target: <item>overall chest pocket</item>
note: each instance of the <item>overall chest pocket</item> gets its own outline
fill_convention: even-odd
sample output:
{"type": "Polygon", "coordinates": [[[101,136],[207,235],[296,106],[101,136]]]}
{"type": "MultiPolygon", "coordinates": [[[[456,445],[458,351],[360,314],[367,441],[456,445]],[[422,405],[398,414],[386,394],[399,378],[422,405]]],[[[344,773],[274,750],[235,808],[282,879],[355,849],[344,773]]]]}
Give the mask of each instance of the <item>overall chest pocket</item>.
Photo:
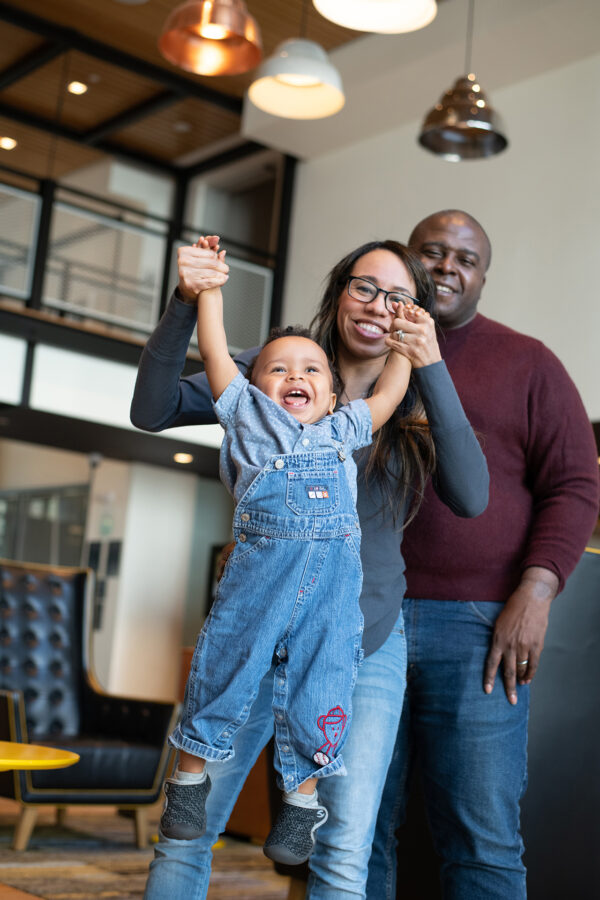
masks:
{"type": "Polygon", "coordinates": [[[288,475],[286,495],[286,505],[295,513],[299,515],[328,515],[338,510],[340,500],[339,495],[339,472],[335,470],[320,475],[289,472],[288,475]]]}

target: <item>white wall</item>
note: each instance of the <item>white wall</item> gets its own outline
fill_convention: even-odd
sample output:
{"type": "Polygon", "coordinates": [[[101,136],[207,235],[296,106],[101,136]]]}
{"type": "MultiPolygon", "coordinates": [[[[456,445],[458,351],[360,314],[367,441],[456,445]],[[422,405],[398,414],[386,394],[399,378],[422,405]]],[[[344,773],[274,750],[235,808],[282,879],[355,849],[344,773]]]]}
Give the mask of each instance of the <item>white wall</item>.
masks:
{"type": "Polygon", "coordinates": [[[215,479],[197,478],[195,521],[191,541],[192,546],[187,599],[184,615],[182,645],[189,646],[195,644],[196,638],[204,622],[209,601],[209,585],[212,547],[223,545],[231,540],[232,530],[233,505],[231,497],[220,481],[215,479]]]}
{"type": "MultiPolygon", "coordinates": [[[[97,579],[104,581],[104,595],[102,599],[102,611],[99,626],[93,629],[90,637],[92,667],[103,688],[127,694],[127,684],[121,689],[113,687],[111,672],[115,656],[114,638],[122,613],[120,607],[127,599],[122,600],[120,572],[106,577],[106,559],[109,542],[122,542],[121,563],[125,552],[126,518],[130,497],[131,466],[126,462],[103,459],[98,467],[94,470],[91,485],[84,539],[86,545],[90,542],[99,542],[101,550],[100,564],[97,571],[97,579]]],[[[93,603],[99,602],[97,596],[93,603]]]]}
{"type": "Polygon", "coordinates": [[[490,316],[543,340],[563,361],[578,386],[591,419],[600,419],[600,356],[597,351],[600,316],[594,281],[600,234],[600,169],[597,149],[600,144],[600,54],[498,90],[489,99],[505,120],[511,146],[496,158],[448,164],[420,148],[416,140],[421,121],[416,121],[298,166],[283,321],[309,321],[317,306],[324,276],[341,256],[366,240],[389,237],[405,240],[414,224],[429,213],[452,206],[465,209],[479,219],[490,235],[494,255],[480,310],[490,316]]]}
{"type": "Polygon", "coordinates": [[[102,627],[93,633],[93,653],[96,673],[103,686],[112,693],[169,700],[177,696],[180,680],[182,646],[193,645],[205,618],[211,546],[228,542],[231,532],[232,505],[228,494],[218,480],[199,478],[194,474],[146,465],[104,460],[95,473],[85,541],[99,540],[102,546],[100,572],[105,582],[102,627]],[[106,552],[110,541],[122,541],[121,565],[117,576],[106,575],[106,552]]]}
{"type": "Polygon", "coordinates": [[[89,470],[88,457],[84,454],[35,445],[24,442],[0,439],[0,490],[25,490],[87,483],[89,479],[89,470]]]}
{"type": "Polygon", "coordinates": [[[106,686],[111,692],[160,699],[171,699],[177,696],[181,664],[181,638],[183,614],[187,590],[195,508],[196,478],[194,474],[185,474],[140,464],[129,466],[129,491],[124,528],[122,565],[119,578],[118,601],[107,642],[110,646],[110,662],[106,686]]]}

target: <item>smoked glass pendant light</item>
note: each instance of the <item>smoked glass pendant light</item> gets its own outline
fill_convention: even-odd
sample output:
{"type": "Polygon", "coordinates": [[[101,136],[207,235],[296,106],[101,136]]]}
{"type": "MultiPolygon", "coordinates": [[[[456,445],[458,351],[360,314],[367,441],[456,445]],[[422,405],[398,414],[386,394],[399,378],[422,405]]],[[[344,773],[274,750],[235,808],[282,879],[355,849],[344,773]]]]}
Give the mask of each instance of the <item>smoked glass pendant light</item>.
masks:
{"type": "Polygon", "coordinates": [[[470,71],[473,27],[474,0],[469,0],[465,62],[465,70],[468,74],[459,77],[451,88],[444,93],[437,104],[425,117],[418,141],[425,149],[449,161],[458,161],[488,157],[504,150],[508,144],[503,123],[498,113],[492,108],[475,75],[470,71]]]}

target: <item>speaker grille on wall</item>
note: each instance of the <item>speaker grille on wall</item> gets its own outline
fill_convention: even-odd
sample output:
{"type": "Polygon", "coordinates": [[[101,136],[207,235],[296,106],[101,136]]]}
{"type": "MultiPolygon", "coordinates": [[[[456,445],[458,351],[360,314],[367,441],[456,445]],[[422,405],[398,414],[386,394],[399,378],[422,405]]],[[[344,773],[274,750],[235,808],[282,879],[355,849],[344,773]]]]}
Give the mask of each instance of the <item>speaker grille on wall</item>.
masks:
{"type": "Polygon", "coordinates": [[[273,274],[271,269],[242,260],[233,258],[228,255],[227,260],[229,267],[229,279],[224,288],[224,321],[230,351],[234,353],[261,344],[268,334],[273,274]]]}
{"type": "MultiPolygon", "coordinates": [[[[224,322],[230,351],[234,354],[240,351],[262,344],[268,334],[269,326],[272,294],[273,272],[271,268],[237,258],[228,252],[225,260],[229,266],[229,278],[223,289],[224,322]]],[[[178,282],[177,265],[177,249],[186,245],[184,241],[177,241],[174,245],[170,282],[174,286],[178,282]]],[[[197,337],[194,330],[191,340],[191,345],[197,348],[197,337]]]]}

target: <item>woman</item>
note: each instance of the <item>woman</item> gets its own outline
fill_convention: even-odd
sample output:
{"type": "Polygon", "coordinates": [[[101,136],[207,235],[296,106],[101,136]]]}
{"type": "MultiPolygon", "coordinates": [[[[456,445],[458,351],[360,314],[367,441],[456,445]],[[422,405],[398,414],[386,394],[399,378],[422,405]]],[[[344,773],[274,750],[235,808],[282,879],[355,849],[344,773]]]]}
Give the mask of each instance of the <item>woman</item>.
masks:
{"type": "MultiPolygon", "coordinates": [[[[380,799],[400,717],[406,676],[406,656],[401,609],[405,585],[401,545],[403,521],[412,514],[427,476],[432,471],[438,494],[457,515],[477,516],[487,505],[488,476],[485,460],[465,416],[439,352],[431,315],[434,286],[414,253],[394,241],[365,243],[332,269],[315,321],[316,337],[330,357],[343,386],[342,403],[368,394],[386,361],[385,339],[394,314],[388,295],[404,294],[417,300],[424,313],[414,322],[407,321],[401,336],[403,351],[413,365],[411,386],[400,408],[379,434],[372,447],[359,458],[358,506],[362,532],[363,587],[361,605],[365,619],[363,646],[366,655],[353,693],[353,721],[343,754],[349,776],[324,779],[320,794],[330,813],[327,823],[317,832],[317,845],[310,861],[309,900],[365,898],[368,861],[380,799]]],[[[153,432],[177,425],[213,422],[212,404],[205,378],[201,375],[180,379],[188,344],[196,323],[195,304],[198,292],[219,273],[223,285],[227,279],[227,265],[208,251],[193,246],[179,250],[179,286],[142,356],[132,407],[132,423],[153,432]]],[[[239,732],[232,761],[211,766],[212,789],[207,802],[208,827],[205,836],[192,842],[160,838],[146,889],[146,900],[205,898],[210,873],[211,847],[224,827],[246,776],[273,731],[271,704],[273,672],[264,678],[246,724],[239,732]]],[[[243,371],[253,355],[251,351],[236,360],[243,371]]]]}

